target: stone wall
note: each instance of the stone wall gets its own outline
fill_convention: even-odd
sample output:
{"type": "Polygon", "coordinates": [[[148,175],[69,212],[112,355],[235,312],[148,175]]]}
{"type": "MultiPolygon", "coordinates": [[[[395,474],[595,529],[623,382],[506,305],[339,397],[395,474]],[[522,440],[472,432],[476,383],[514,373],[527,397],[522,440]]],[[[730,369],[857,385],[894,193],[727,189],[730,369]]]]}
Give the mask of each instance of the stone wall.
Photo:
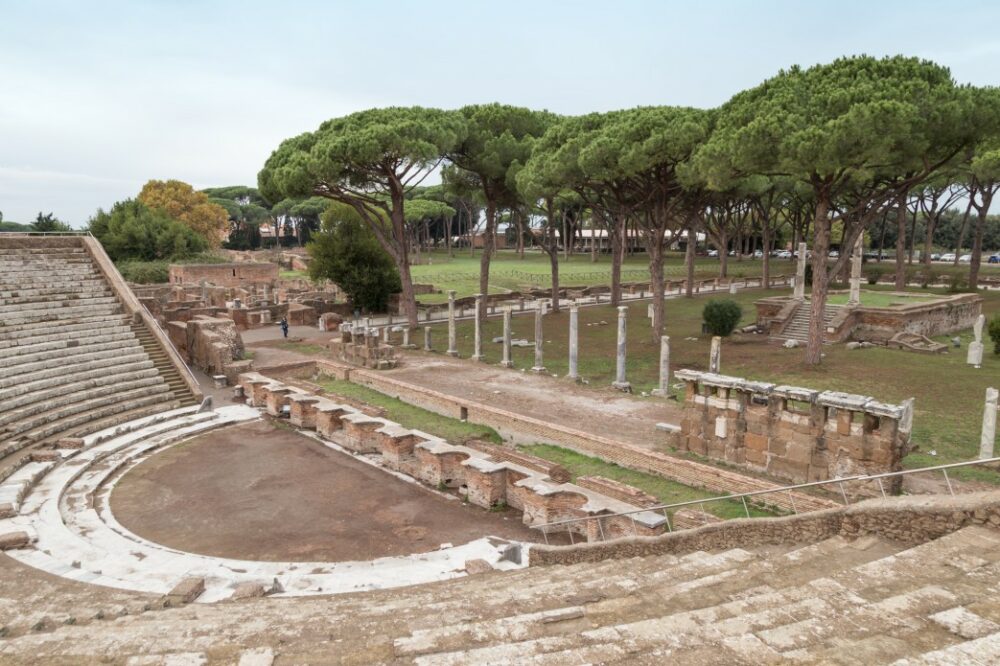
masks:
{"type": "Polygon", "coordinates": [[[898,497],[865,501],[848,507],[779,518],[738,519],[650,538],[628,538],[612,543],[592,543],[573,546],[531,546],[530,565],[568,564],[667,554],[679,555],[699,551],[713,551],[774,545],[813,543],[838,535],[850,538],[871,535],[911,545],[929,541],[968,526],[979,525],[996,529],[1000,528],[1000,490],[952,496],[943,495],[898,497]]]}
{"type": "MultiPolygon", "coordinates": [[[[527,443],[546,442],[557,444],[623,467],[664,477],[686,485],[722,493],[740,493],[778,488],[778,484],[714,466],[618,441],[555,423],[512,412],[490,405],[449,395],[390,377],[383,373],[326,361],[314,361],[312,371],[361,384],[441,415],[491,427],[510,441],[527,443]]],[[[788,511],[814,510],[836,506],[837,502],[810,494],[794,492],[760,495],[755,502],[761,506],[788,511]]],[[[310,372],[299,364],[295,372],[310,372]]]]}
{"type": "Polygon", "coordinates": [[[740,378],[680,369],[675,376],[685,382],[684,412],[676,444],[679,449],[738,465],[795,483],[897,471],[901,468],[901,460],[909,450],[911,407],[885,404],[865,396],[748,381],[740,378]]]}
{"type": "Polygon", "coordinates": [[[236,288],[251,284],[272,283],[278,279],[279,265],[271,263],[230,263],[226,264],[173,264],[169,266],[169,280],[172,285],[199,285],[203,280],[216,286],[236,288]]]}
{"type": "MultiPolygon", "coordinates": [[[[889,307],[841,307],[825,334],[825,339],[829,342],[852,340],[884,344],[897,333],[903,332],[933,337],[971,328],[982,310],[983,297],[973,294],[961,294],[941,297],[931,302],[915,299],[905,292],[899,295],[900,304],[889,307]]],[[[755,302],[758,328],[772,335],[779,335],[786,322],[795,313],[798,302],[788,296],[763,298],[755,302]]]]}
{"type": "Polygon", "coordinates": [[[227,318],[203,316],[199,315],[187,321],[173,321],[168,324],[167,331],[171,341],[187,362],[211,375],[225,375],[230,383],[234,383],[240,373],[249,371],[253,363],[243,359],[244,353],[243,341],[233,321],[227,318]]]}
{"type": "MultiPolygon", "coordinates": [[[[603,493],[559,480],[535,467],[525,467],[513,456],[496,457],[478,448],[452,444],[421,431],[408,429],[381,417],[367,414],[353,407],[273,380],[257,373],[243,373],[237,379],[249,403],[279,417],[287,414],[291,423],[297,427],[314,429],[323,437],[353,452],[381,455],[386,467],[408,475],[432,486],[457,489],[472,504],[487,508],[503,503],[522,511],[525,525],[539,525],[559,520],[595,517],[559,530],[569,529],[589,539],[607,538],[620,534],[656,535],[668,529],[666,520],[660,513],[641,511],[641,507],[603,493]],[[628,518],[606,515],[639,510],[628,518]]],[[[623,497],[643,495],[639,490],[615,483],[616,494],[623,497]]]]}

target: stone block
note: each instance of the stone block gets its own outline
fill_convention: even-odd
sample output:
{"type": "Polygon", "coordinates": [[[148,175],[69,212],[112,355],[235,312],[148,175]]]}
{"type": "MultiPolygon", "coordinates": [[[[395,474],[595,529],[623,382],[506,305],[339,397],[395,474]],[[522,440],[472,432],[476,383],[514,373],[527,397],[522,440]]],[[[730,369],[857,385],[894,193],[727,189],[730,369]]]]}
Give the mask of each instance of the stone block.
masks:
{"type": "Polygon", "coordinates": [[[197,599],[205,590],[205,583],[203,578],[193,577],[184,579],[174,586],[164,599],[174,605],[191,603],[197,599]]]}
{"type": "Polygon", "coordinates": [[[51,462],[60,460],[61,456],[58,451],[50,449],[44,449],[40,450],[37,450],[30,453],[30,458],[32,462],[51,462]]]}
{"type": "Polygon", "coordinates": [[[84,440],[81,438],[61,438],[56,443],[56,448],[63,449],[82,449],[84,446],[84,440]]]}
{"type": "Polygon", "coordinates": [[[24,548],[30,544],[30,537],[28,533],[24,531],[17,531],[0,534],[0,550],[4,550],[24,548]]]}
{"type": "Polygon", "coordinates": [[[485,560],[481,559],[466,560],[464,567],[467,574],[472,575],[490,572],[494,570],[493,566],[485,560]]]}
{"type": "Polygon", "coordinates": [[[768,436],[748,431],[744,435],[743,440],[749,456],[749,451],[760,452],[768,451],[768,436]]]}
{"type": "Polygon", "coordinates": [[[236,600],[263,597],[266,591],[264,585],[259,583],[248,582],[246,583],[242,583],[236,586],[230,598],[236,600]]]}

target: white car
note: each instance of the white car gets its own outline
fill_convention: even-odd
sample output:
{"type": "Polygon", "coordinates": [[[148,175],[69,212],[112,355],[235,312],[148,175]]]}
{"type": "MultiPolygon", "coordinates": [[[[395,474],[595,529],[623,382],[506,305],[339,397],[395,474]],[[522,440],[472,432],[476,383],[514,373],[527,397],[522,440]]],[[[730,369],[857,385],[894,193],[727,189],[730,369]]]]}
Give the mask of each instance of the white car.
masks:
{"type": "Polygon", "coordinates": [[[956,255],[955,253],[945,253],[940,256],[940,261],[945,262],[954,262],[956,255]]]}
{"type": "Polygon", "coordinates": [[[792,258],[792,252],[788,250],[781,250],[775,255],[779,258],[784,259],[788,259],[792,258]]]}
{"type": "Polygon", "coordinates": [[[959,263],[971,263],[972,254],[966,254],[962,255],[959,259],[959,263]]]}
{"type": "Polygon", "coordinates": [[[708,257],[718,257],[719,255],[718,250],[709,250],[707,254],[708,257]]]}

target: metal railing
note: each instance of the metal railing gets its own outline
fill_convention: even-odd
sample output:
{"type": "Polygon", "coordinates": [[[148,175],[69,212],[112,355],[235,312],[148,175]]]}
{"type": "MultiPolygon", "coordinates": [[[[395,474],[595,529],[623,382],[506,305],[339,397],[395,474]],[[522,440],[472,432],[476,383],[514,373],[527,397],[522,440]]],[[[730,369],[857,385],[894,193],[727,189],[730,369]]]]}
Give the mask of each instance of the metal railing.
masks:
{"type": "MultiPolygon", "coordinates": [[[[915,469],[869,475],[860,475],[792,485],[748,492],[654,506],[622,512],[565,519],[531,526],[541,531],[548,545],[548,533],[555,527],[573,525],[596,520],[601,536],[601,541],[605,540],[601,521],[613,518],[627,517],[631,519],[634,537],[638,533],[634,515],[649,512],[662,512],[669,533],[673,531],[668,511],[695,505],[699,505],[703,514],[707,516],[705,504],[724,501],[741,501],[747,518],[752,518],[747,499],[778,493],[787,493],[794,515],[799,513],[794,500],[793,491],[803,489],[834,485],[838,485],[845,507],[851,504],[844,483],[857,483],[876,482],[883,498],[888,498],[883,481],[885,479],[930,472],[941,472],[950,495],[956,494],[947,470],[983,465],[1000,464],[1000,456],[915,469]]],[[[567,529],[571,543],[573,543],[573,530],[567,529]]]]}
{"type": "Polygon", "coordinates": [[[5,236],[92,236],[91,232],[87,230],[53,231],[12,231],[0,231],[0,237],[5,236]]]}

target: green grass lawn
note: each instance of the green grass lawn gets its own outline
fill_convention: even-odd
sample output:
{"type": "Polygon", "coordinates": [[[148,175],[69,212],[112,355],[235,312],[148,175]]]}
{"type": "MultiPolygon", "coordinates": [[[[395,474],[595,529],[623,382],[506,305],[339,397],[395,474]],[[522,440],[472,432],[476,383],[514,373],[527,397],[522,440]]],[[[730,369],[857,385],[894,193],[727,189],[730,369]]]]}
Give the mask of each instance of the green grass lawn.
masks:
{"type": "MultiPolygon", "coordinates": [[[[722,371],[726,374],[757,380],[868,395],[882,401],[896,403],[915,397],[915,417],[913,441],[920,449],[906,457],[905,465],[912,468],[971,459],[977,455],[985,389],[998,384],[1000,357],[992,354],[989,341],[983,367],[977,370],[965,363],[966,346],[972,339],[971,329],[959,333],[963,347],[946,354],[928,355],[879,347],[849,351],[844,344],[826,346],[824,363],[817,368],[802,364],[803,351],[769,344],[765,335],[734,335],[722,343],[722,371]]],[[[610,306],[580,308],[580,374],[594,390],[608,390],[615,372],[616,312],[610,306]]],[[[690,299],[673,299],[665,302],[666,332],[671,338],[671,369],[707,369],[711,337],[701,333],[701,312],[709,296],[690,299]]],[[[658,379],[659,342],[653,339],[646,312],[648,301],[628,305],[627,377],[637,393],[654,388],[658,379]]],[[[567,372],[568,311],[547,314],[544,320],[544,364],[549,372],[563,377],[567,372]]],[[[502,348],[491,339],[503,335],[501,318],[490,318],[484,328],[484,351],[487,363],[500,363],[502,348]]],[[[787,290],[749,290],[731,297],[743,307],[742,326],[755,320],[754,300],[766,295],[785,294],[787,290]]],[[[463,357],[471,356],[473,345],[473,322],[464,320],[457,325],[459,354],[463,357]]],[[[533,341],[534,318],[531,314],[513,317],[513,337],[533,341]]],[[[512,348],[514,367],[528,370],[533,364],[533,347],[512,348]]],[[[1000,292],[983,292],[986,318],[1000,313],[1000,292]]],[[[993,478],[994,474],[979,470],[964,472],[969,477],[993,478]]],[[[437,326],[436,340],[443,341],[446,325],[437,326]]],[[[949,335],[937,338],[945,343],[949,335]]]]}
{"type": "Polygon", "coordinates": [[[316,382],[332,394],[381,408],[385,411],[385,418],[394,421],[407,428],[419,430],[444,439],[454,444],[460,444],[471,439],[480,439],[499,444],[502,440],[495,430],[486,426],[474,424],[443,416],[388,396],[373,389],[346,381],[324,376],[316,382]]]}
{"type": "MultiPolygon", "coordinates": [[[[531,454],[562,465],[570,472],[573,482],[579,476],[598,475],[630,485],[658,498],[663,504],[669,504],[718,497],[717,493],[690,487],[656,475],[635,471],[557,446],[545,444],[522,445],[519,448],[531,454]]],[[[710,502],[703,505],[705,510],[709,513],[725,519],[746,517],[746,512],[741,501],[728,501],[710,502]]],[[[758,508],[749,506],[751,516],[773,516],[774,514],[758,508]]],[[[697,511],[701,509],[702,505],[694,505],[688,508],[697,511]]]]}
{"type": "MultiPolygon", "coordinates": [[[[927,302],[939,297],[935,294],[915,292],[907,292],[907,296],[901,296],[891,293],[887,293],[881,290],[877,291],[872,289],[862,289],[860,296],[861,305],[869,307],[888,307],[896,305],[903,305],[927,302]]],[[[849,299],[849,293],[839,293],[828,296],[828,305],[846,305],[849,299]]]]}
{"type": "MultiPolygon", "coordinates": [[[[419,302],[431,304],[447,302],[447,290],[455,289],[459,298],[479,293],[480,254],[470,256],[467,251],[457,251],[451,259],[442,251],[423,255],[421,264],[411,267],[414,282],[434,284],[443,293],[418,296],[419,302]]],[[[527,252],[522,260],[514,251],[499,251],[491,263],[490,293],[503,293],[551,287],[551,269],[548,256],[540,252],[527,252]]],[[[596,263],[592,262],[589,254],[576,254],[567,259],[560,257],[559,271],[561,286],[580,286],[610,284],[610,255],[599,255],[596,263]]],[[[625,257],[622,276],[623,282],[643,282],[649,280],[648,261],[644,253],[625,257]]],[[[758,276],[761,271],[761,260],[729,258],[728,272],[731,277],[758,276]]],[[[686,275],[682,253],[669,253],[665,266],[665,276],[681,278],[686,275]]],[[[696,261],[696,275],[701,278],[718,276],[718,259],[699,257],[696,261]]],[[[794,273],[794,263],[787,260],[772,259],[772,274],[794,273]]]]}

